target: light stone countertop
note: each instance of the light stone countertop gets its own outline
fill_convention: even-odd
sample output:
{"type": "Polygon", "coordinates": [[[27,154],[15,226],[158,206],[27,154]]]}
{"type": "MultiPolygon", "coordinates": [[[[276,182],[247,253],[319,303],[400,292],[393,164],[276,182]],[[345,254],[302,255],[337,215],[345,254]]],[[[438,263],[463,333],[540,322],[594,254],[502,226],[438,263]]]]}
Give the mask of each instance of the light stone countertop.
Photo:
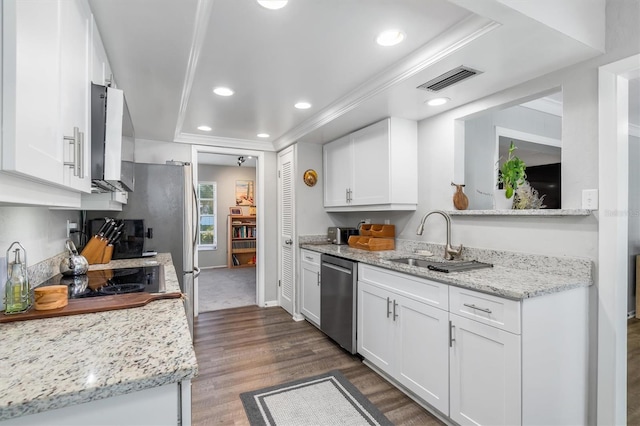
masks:
{"type": "Polygon", "coordinates": [[[478,269],[469,271],[444,273],[387,260],[392,258],[410,257],[434,260],[443,260],[443,251],[442,246],[400,240],[396,240],[396,250],[370,251],[352,248],[347,245],[336,245],[316,242],[302,238],[300,242],[300,248],[328,254],[452,285],[515,300],[521,300],[567,290],[579,287],[586,287],[592,284],[592,263],[589,259],[573,258],[563,258],[488,250],[464,248],[463,260],[474,260],[494,264],[493,268],[478,269]],[[416,249],[429,249],[435,256],[429,257],[414,254],[416,249]]]}
{"type": "MultiPolygon", "coordinates": [[[[0,325],[0,420],[41,412],[138,391],[191,379],[197,375],[197,362],[188,327],[182,299],[156,300],[142,307],[44,319],[21,321],[0,325]]],[[[122,268],[158,264],[164,265],[166,290],[170,292],[180,291],[170,254],[159,254],[152,258],[116,260],[104,265],[92,265],[90,269],[122,268]]]]}

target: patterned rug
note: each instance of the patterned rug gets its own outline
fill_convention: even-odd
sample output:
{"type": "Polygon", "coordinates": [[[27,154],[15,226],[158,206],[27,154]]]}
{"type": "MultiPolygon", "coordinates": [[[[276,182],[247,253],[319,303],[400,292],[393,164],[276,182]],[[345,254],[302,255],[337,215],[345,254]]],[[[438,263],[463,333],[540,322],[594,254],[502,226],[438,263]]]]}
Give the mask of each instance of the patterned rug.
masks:
{"type": "Polygon", "coordinates": [[[338,371],[334,370],[324,374],[295,381],[251,392],[244,393],[240,395],[247,415],[252,426],[265,425],[290,426],[337,425],[393,425],[388,419],[338,371]]]}

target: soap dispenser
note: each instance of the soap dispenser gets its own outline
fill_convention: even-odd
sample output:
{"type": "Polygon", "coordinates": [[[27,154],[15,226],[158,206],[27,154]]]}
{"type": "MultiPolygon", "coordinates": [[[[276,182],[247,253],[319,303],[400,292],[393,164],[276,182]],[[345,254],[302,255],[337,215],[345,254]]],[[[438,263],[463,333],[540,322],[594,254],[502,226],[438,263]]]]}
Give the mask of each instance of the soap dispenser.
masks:
{"type": "Polygon", "coordinates": [[[10,314],[23,312],[29,309],[32,299],[28,280],[26,258],[27,258],[25,248],[18,242],[13,242],[7,251],[6,259],[7,261],[7,282],[5,288],[5,313],[10,314]],[[9,253],[15,245],[19,246],[13,250],[14,254],[14,261],[9,263],[9,253]],[[21,251],[23,254],[24,261],[21,261],[21,251]]]}

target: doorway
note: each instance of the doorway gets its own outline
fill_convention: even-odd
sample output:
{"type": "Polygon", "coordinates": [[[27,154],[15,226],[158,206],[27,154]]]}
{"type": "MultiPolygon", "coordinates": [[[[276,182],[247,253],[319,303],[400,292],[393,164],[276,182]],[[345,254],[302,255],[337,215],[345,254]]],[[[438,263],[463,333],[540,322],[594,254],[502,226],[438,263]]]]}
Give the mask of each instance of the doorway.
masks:
{"type": "Polygon", "coordinates": [[[199,227],[199,231],[206,233],[196,253],[196,263],[202,272],[195,284],[194,300],[196,313],[249,305],[264,306],[264,244],[258,232],[263,226],[262,207],[260,203],[264,196],[261,183],[264,178],[264,171],[261,167],[264,153],[251,151],[199,146],[193,146],[192,151],[192,161],[194,165],[194,184],[211,191],[199,195],[201,205],[199,227]],[[230,235],[232,223],[241,218],[250,218],[253,225],[251,238],[245,240],[242,244],[251,244],[255,253],[251,256],[242,258],[244,263],[241,268],[229,263],[228,251],[232,247],[230,235]],[[249,198],[245,193],[237,203],[238,185],[252,193],[249,198]],[[207,200],[210,195],[216,199],[207,200]]]}

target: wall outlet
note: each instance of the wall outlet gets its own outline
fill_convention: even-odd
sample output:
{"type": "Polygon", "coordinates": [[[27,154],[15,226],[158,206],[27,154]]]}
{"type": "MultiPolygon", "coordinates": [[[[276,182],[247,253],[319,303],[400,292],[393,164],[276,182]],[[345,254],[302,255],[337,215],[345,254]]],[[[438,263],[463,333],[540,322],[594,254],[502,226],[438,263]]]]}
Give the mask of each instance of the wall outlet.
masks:
{"type": "Polygon", "coordinates": [[[582,191],[582,208],[589,210],[598,210],[598,189],[586,189],[582,191]]]}
{"type": "Polygon", "coordinates": [[[384,222],[384,224],[388,224],[386,225],[390,224],[390,220],[389,219],[385,219],[384,222]]]}

